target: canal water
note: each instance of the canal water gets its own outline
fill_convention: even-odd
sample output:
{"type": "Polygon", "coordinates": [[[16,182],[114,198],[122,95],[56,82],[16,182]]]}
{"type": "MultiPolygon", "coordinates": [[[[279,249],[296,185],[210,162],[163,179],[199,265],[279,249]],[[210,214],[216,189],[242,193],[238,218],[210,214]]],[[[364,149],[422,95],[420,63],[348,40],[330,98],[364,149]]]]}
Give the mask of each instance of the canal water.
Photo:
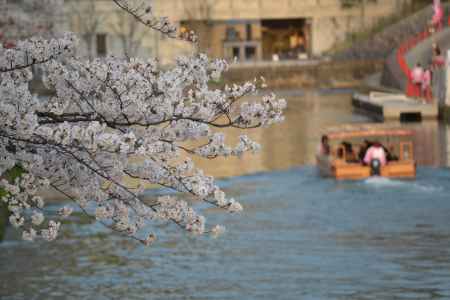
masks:
{"type": "MultiPolygon", "coordinates": [[[[450,172],[448,165],[447,139],[450,135],[448,126],[430,122],[403,126],[414,128],[417,132],[416,153],[421,164],[416,180],[403,181],[374,178],[361,181],[338,181],[320,178],[314,166],[314,155],[321,129],[330,125],[365,122],[370,120],[352,112],[349,93],[323,90],[305,93],[297,91],[283,92],[288,101],[287,121],[277,127],[254,131],[249,134],[263,144],[263,151],[255,156],[248,156],[212,166],[205,162],[197,162],[211,174],[226,176],[218,181],[226,192],[243,203],[245,210],[241,215],[231,215],[205,207],[199,207],[210,224],[220,223],[227,227],[227,233],[217,238],[191,236],[169,225],[157,228],[160,238],[153,247],[147,248],[109,232],[99,224],[93,224],[77,212],[64,227],[63,236],[53,243],[29,243],[21,241],[12,229],[8,230],[6,240],[0,244],[0,299],[291,299],[450,299],[450,172]]],[[[56,211],[59,206],[53,205],[49,211],[56,211]]],[[[232,142],[236,133],[230,130],[232,142]]]]}

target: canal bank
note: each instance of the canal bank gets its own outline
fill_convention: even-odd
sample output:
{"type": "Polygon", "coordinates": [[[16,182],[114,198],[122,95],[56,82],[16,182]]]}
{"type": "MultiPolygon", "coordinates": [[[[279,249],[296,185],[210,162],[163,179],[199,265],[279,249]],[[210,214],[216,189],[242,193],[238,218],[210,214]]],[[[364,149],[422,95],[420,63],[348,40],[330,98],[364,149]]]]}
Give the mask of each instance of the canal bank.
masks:
{"type": "Polygon", "coordinates": [[[413,99],[419,97],[409,78],[413,67],[418,63],[425,67],[429,65],[433,57],[432,45],[436,44],[445,53],[450,47],[450,29],[447,25],[447,19],[450,15],[450,3],[442,3],[444,14],[444,25],[441,30],[431,33],[429,29],[429,23],[433,16],[433,8],[429,4],[419,11],[385,28],[380,32],[368,38],[364,41],[356,43],[349,48],[335,55],[335,59],[344,58],[372,58],[376,57],[386,60],[381,72],[368,77],[361,85],[360,92],[364,93],[363,98],[369,98],[371,92],[376,91],[391,93],[392,101],[383,101],[383,105],[362,99],[358,94],[354,102],[357,109],[363,108],[370,116],[375,114],[378,119],[402,119],[400,115],[419,116],[415,119],[435,118],[437,113],[440,118],[448,122],[450,121],[449,111],[450,103],[447,88],[448,83],[446,66],[440,68],[433,66],[432,85],[433,105],[423,106],[421,102],[417,103],[410,101],[400,103],[396,97],[402,94],[413,99]]]}
{"type": "Polygon", "coordinates": [[[232,65],[227,73],[224,74],[224,83],[228,84],[245,82],[254,78],[264,78],[269,88],[274,89],[324,88],[358,88],[363,82],[364,78],[370,75],[381,71],[384,64],[384,60],[344,60],[338,61],[322,59],[323,60],[303,60],[272,62],[266,62],[244,63],[232,65]]]}

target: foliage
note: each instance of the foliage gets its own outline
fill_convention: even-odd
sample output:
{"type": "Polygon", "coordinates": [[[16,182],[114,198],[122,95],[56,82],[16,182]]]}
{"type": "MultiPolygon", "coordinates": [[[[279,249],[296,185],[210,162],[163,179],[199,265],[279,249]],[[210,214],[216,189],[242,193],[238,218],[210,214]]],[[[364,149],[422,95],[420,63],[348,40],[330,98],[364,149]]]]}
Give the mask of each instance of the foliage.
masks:
{"type": "MultiPolygon", "coordinates": [[[[44,214],[45,200],[37,194],[40,189],[51,189],[71,199],[85,213],[115,231],[149,245],[156,239],[152,226],[161,222],[170,222],[183,229],[198,234],[207,232],[216,233],[223,230],[222,226],[207,227],[203,216],[197,213],[187,202],[172,196],[163,196],[146,203],[140,198],[147,184],[154,184],[192,195],[199,202],[218,207],[230,212],[238,212],[243,208],[236,200],[227,198],[211,177],[206,175],[193,164],[191,157],[197,156],[209,159],[231,156],[239,156],[248,151],[255,152],[260,146],[243,134],[235,147],[227,146],[222,129],[232,127],[244,130],[273,124],[282,121],[286,102],[270,94],[257,101],[247,102],[243,97],[257,92],[256,82],[211,89],[208,82],[219,79],[228,66],[225,60],[209,60],[204,54],[178,58],[171,69],[161,70],[155,60],[144,61],[139,59],[122,60],[114,57],[84,61],[74,56],[77,38],[69,33],[60,37],[51,39],[35,38],[16,42],[13,49],[0,48],[0,173],[6,172],[19,163],[26,171],[13,181],[2,180],[0,185],[8,194],[1,199],[9,206],[11,224],[22,230],[24,240],[33,240],[39,238],[50,241],[57,237],[62,222],[55,220],[47,220],[44,214]],[[54,95],[44,98],[31,94],[29,86],[36,70],[43,75],[43,84],[54,95]],[[123,178],[134,178],[137,184],[125,184],[123,178]]],[[[177,38],[176,29],[164,18],[154,18],[151,8],[136,4],[131,0],[112,0],[122,9],[131,15],[136,21],[173,38],[177,38]]],[[[58,212],[60,219],[69,216],[73,207],[64,207],[58,212]]],[[[184,38],[192,41],[196,38],[190,34],[184,38]]]]}
{"type": "MultiPolygon", "coordinates": [[[[7,222],[9,215],[9,211],[6,205],[7,204],[0,201],[0,241],[4,240],[3,239],[3,236],[6,228],[7,222]]],[[[11,169],[5,172],[5,173],[1,176],[7,180],[7,181],[12,182],[17,178],[23,173],[23,168],[20,166],[16,165],[11,169]]],[[[6,196],[7,196],[7,192],[2,188],[0,186],[0,199],[6,196]]]]}
{"type": "MultiPolygon", "coordinates": [[[[0,203],[0,242],[3,240],[8,218],[8,210],[5,203],[1,202],[0,203]]],[[[0,187],[0,197],[3,197],[4,192],[0,187]]]]}

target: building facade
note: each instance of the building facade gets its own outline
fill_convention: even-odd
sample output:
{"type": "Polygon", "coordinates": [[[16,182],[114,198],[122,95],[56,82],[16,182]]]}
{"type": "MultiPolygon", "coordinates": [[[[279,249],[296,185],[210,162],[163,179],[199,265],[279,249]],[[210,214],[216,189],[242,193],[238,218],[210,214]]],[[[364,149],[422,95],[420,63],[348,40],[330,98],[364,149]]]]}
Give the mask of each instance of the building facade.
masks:
{"type": "MultiPolygon", "coordinates": [[[[108,55],[123,57],[140,57],[144,58],[157,57],[163,65],[173,62],[176,56],[195,53],[199,51],[208,53],[211,57],[222,57],[230,60],[249,61],[292,59],[301,59],[321,55],[352,33],[371,26],[381,18],[395,13],[412,0],[233,0],[152,0],[153,12],[155,16],[166,16],[183,31],[195,30],[201,40],[195,47],[190,43],[166,37],[139,24],[125,12],[121,11],[111,0],[64,0],[64,30],[74,31],[80,37],[79,55],[91,58],[108,55]],[[357,4],[343,5],[349,1],[357,4]]],[[[10,1],[0,0],[5,3],[10,1]]]]}
{"type": "Polygon", "coordinates": [[[139,57],[144,58],[157,57],[159,52],[158,47],[161,39],[160,34],[153,31],[140,24],[132,17],[120,9],[110,0],[66,0],[64,4],[67,23],[67,28],[76,33],[80,40],[80,44],[78,48],[78,55],[90,58],[112,55],[119,57],[139,57]]]}
{"type": "Polygon", "coordinates": [[[168,16],[171,20],[179,24],[182,30],[193,30],[198,33],[200,40],[199,48],[214,57],[223,57],[229,59],[236,58],[241,61],[292,59],[299,59],[321,55],[332,48],[337,43],[343,40],[350,34],[371,26],[382,18],[399,12],[404,5],[408,4],[411,0],[363,0],[350,2],[346,0],[256,0],[155,0],[154,4],[158,15],[168,16]]]}

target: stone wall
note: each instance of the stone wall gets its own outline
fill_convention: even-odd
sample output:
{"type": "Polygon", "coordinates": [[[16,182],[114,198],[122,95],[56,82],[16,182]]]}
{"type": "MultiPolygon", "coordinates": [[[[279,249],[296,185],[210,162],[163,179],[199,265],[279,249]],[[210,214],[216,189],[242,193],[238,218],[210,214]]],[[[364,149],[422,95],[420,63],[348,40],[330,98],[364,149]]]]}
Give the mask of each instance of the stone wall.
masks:
{"type": "Polygon", "coordinates": [[[381,71],[384,61],[379,60],[375,61],[330,62],[314,62],[307,64],[291,64],[287,63],[283,64],[272,64],[250,65],[231,68],[229,72],[225,73],[225,83],[240,83],[257,78],[264,77],[269,88],[274,89],[317,88],[334,88],[355,87],[359,86],[364,78],[371,74],[381,71]]]}
{"type": "MultiPolygon", "coordinates": [[[[335,17],[346,16],[361,17],[361,8],[357,5],[352,8],[343,8],[340,0],[279,0],[275,1],[271,0],[207,0],[155,0],[154,4],[157,15],[161,15],[170,16],[173,20],[194,19],[199,20],[205,18],[205,12],[208,12],[207,17],[212,20],[265,19],[305,18],[316,17],[335,17]]],[[[370,18],[376,16],[380,17],[392,13],[406,3],[411,2],[410,0],[378,0],[375,2],[368,1],[364,13],[366,18],[370,18]]]]}
{"type": "MultiPolygon", "coordinates": [[[[360,18],[350,15],[343,15],[339,16],[330,16],[313,18],[312,26],[312,42],[313,48],[312,55],[319,55],[331,49],[336,44],[344,41],[348,36],[351,33],[360,31],[361,27],[361,22],[360,18]]],[[[365,26],[370,27],[374,25],[379,19],[377,16],[373,17],[368,16],[365,20],[365,26]]]]}

